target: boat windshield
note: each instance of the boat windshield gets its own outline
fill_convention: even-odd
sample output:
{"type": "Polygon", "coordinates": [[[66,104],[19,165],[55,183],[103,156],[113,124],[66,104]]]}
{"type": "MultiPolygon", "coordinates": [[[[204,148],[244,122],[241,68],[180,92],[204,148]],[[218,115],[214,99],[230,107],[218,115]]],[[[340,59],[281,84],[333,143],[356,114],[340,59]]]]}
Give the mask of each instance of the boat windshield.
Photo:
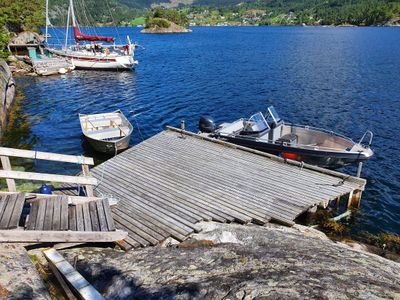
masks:
{"type": "Polygon", "coordinates": [[[255,131],[260,132],[270,128],[262,113],[260,112],[251,116],[248,120],[249,121],[252,123],[252,131],[255,131]]]}
{"type": "Polygon", "coordinates": [[[281,120],[281,119],[278,114],[274,107],[275,106],[270,106],[269,108],[268,106],[267,118],[268,120],[272,119],[273,123],[278,124],[281,120]]]}

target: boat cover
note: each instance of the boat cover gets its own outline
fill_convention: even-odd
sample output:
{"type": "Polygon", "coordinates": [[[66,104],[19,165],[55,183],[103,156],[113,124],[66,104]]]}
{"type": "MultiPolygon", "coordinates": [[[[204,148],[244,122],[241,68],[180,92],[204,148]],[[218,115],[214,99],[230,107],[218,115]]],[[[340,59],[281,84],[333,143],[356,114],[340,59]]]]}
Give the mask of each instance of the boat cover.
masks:
{"type": "Polygon", "coordinates": [[[76,42],[87,40],[85,41],[102,41],[110,43],[112,43],[114,42],[114,38],[112,37],[99,36],[95,36],[87,35],[81,32],[80,31],[78,27],[74,27],[74,35],[76,42]]]}

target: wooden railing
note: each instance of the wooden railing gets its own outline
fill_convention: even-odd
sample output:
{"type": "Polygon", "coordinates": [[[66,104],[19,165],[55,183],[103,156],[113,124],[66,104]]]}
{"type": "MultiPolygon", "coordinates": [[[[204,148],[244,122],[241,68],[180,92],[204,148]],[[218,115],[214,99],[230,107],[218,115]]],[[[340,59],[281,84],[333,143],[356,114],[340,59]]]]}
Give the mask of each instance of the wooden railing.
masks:
{"type": "Polygon", "coordinates": [[[89,198],[93,196],[93,186],[97,185],[97,181],[94,177],[90,177],[89,166],[94,164],[93,158],[78,156],[58,154],[52,153],[18,149],[10,148],[0,147],[0,157],[3,170],[0,170],[0,178],[5,178],[9,192],[16,192],[15,179],[28,180],[47,182],[54,182],[84,185],[86,188],[86,194],[89,198]],[[61,162],[78,164],[82,166],[82,172],[83,176],[72,176],[52,174],[16,171],[12,170],[10,161],[10,157],[15,157],[39,160],[44,160],[61,162]]]}

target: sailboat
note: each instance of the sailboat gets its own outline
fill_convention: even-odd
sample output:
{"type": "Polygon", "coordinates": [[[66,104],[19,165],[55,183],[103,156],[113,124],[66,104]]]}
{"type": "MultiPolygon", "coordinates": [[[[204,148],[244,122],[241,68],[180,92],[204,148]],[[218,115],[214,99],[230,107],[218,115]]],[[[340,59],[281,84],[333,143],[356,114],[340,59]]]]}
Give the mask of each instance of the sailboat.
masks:
{"type": "MultiPolygon", "coordinates": [[[[73,0],[70,0],[68,12],[66,31],[65,44],[62,49],[53,48],[48,46],[46,49],[51,53],[57,56],[66,58],[72,62],[76,69],[105,70],[133,70],[138,63],[138,61],[134,59],[135,45],[131,43],[129,36],[127,36],[127,45],[104,45],[98,42],[115,43],[115,38],[106,36],[90,35],[82,33],[75,16],[73,0]],[[70,24],[71,19],[75,43],[75,45],[68,45],[68,40],[70,24]]],[[[46,45],[47,45],[48,23],[48,0],[46,2],[46,45]]]]}

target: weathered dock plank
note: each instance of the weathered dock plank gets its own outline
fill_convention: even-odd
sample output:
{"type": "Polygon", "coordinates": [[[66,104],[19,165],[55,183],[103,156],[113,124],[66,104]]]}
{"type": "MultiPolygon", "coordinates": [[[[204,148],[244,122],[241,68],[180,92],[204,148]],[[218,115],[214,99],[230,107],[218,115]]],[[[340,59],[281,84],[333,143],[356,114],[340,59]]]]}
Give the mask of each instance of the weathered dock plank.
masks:
{"type": "Polygon", "coordinates": [[[25,193],[12,193],[8,194],[4,194],[0,195],[0,229],[12,229],[17,228],[22,213],[23,207],[25,200],[25,193]]]}
{"type": "Polygon", "coordinates": [[[327,203],[340,196],[364,189],[365,180],[344,174],[294,162],[289,162],[277,157],[185,132],[181,132],[171,129],[162,132],[98,166],[91,170],[93,175],[100,181],[95,193],[102,194],[111,194],[120,201],[111,209],[117,228],[127,231],[130,237],[124,241],[132,247],[154,245],[168,237],[172,237],[181,240],[198,229],[196,223],[202,220],[212,220],[222,222],[252,222],[264,224],[272,219],[291,226],[298,216],[313,206],[327,203]]]}

